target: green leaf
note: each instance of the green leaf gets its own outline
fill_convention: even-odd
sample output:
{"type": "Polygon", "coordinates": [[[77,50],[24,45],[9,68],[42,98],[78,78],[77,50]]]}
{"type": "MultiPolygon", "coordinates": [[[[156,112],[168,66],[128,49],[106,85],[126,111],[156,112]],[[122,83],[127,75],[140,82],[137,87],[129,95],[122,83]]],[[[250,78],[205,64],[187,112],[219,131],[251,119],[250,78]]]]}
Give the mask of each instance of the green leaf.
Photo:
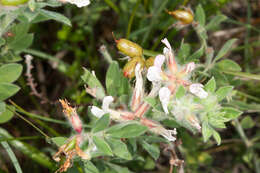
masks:
{"type": "Polygon", "coordinates": [[[213,135],[213,131],[214,131],[209,125],[207,122],[203,122],[202,125],[202,133],[204,142],[208,141],[209,138],[213,135]]]}
{"type": "Polygon", "coordinates": [[[4,45],[6,41],[2,38],[0,38],[0,47],[4,45]]]}
{"type": "Polygon", "coordinates": [[[242,72],[238,72],[228,71],[221,71],[227,74],[229,74],[240,77],[245,78],[256,80],[260,80],[260,74],[258,75],[259,74],[254,74],[242,72]]]}
{"type": "Polygon", "coordinates": [[[60,147],[61,146],[65,144],[68,138],[62,137],[54,137],[50,139],[56,144],[56,145],[60,147]]]}
{"type": "Polygon", "coordinates": [[[180,48],[178,52],[178,55],[177,56],[180,63],[182,64],[186,63],[186,58],[190,55],[191,47],[189,44],[185,43],[182,41],[181,44],[180,48]]]}
{"type": "Polygon", "coordinates": [[[219,101],[223,100],[227,95],[228,97],[229,92],[230,94],[233,88],[233,86],[224,86],[226,87],[222,87],[217,90],[216,93],[218,100],[219,101]]]}
{"type": "Polygon", "coordinates": [[[32,35],[34,34],[23,34],[23,35],[15,37],[16,38],[12,41],[8,43],[8,46],[9,48],[14,50],[15,51],[21,51],[27,48],[32,44],[34,36],[32,35]]]}
{"type": "Polygon", "coordinates": [[[222,70],[229,71],[237,71],[235,72],[240,71],[242,70],[240,66],[235,62],[231,60],[227,59],[225,59],[221,61],[217,63],[216,62],[216,66],[222,70]]]}
{"type": "Polygon", "coordinates": [[[213,132],[213,136],[215,140],[217,143],[217,145],[220,145],[221,143],[221,138],[218,132],[214,130],[213,132]]]}
{"type": "Polygon", "coordinates": [[[234,108],[230,107],[222,107],[221,112],[223,112],[226,114],[222,115],[226,118],[231,120],[239,117],[242,113],[242,112],[234,108]]]}
{"type": "Polygon", "coordinates": [[[151,97],[145,97],[144,100],[146,102],[154,109],[160,112],[164,112],[162,108],[161,103],[157,98],[151,97]]]}
{"type": "MultiPolygon", "coordinates": [[[[43,166],[51,170],[53,170],[55,167],[55,163],[51,160],[50,160],[49,156],[45,155],[46,154],[42,152],[36,148],[26,143],[22,142],[18,140],[10,140],[10,142],[9,142],[11,145],[12,146],[24,154],[29,158],[43,166]]],[[[2,128],[0,128],[0,135],[6,138],[14,138],[13,136],[8,133],[9,132],[2,128]]]]}
{"type": "Polygon", "coordinates": [[[195,16],[195,20],[198,21],[201,26],[204,26],[205,24],[205,19],[206,21],[205,14],[205,13],[200,3],[196,8],[195,16]]]}
{"type": "Polygon", "coordinates": [[[249,129],[254,127],[255,126],[255,122],[254,121],[250,116],[247,116],[243,118],[241,122],[241,126],[245,129],[249,129]]]}
{"type": "Polygon", "coordinates": [[[216,88],[216,82],[213,76],[207,83],[204,88],[205,90],[209,92],[214,93],[214,92],[216,88]]]}
{"type": "Polygon", "coordinates": [[[44,16],[50,18],[48,19],[52,19],[63,23],[67,25],[71,26],[71,23],[69,19],[63,15],[59,14],[61,13],[52,12],[54,11],[49,11],[42,9],[40,9],[40,14],[42,14],[44,16]]]}
{"type": "Polygon", "coordinates": [[[0,101],[4,100],[12,96],[19,91],[19,89],[21,88],[16,85],[8,83],[0,83],[0,101]]]}
{"type": "Polygon", "coordinates": [[[228,18],[224,15],[220,14],[221,15],[214,16],[210,21],[205,27],[206,30],[211,30],[215,28],[222,22],[226,20],[228,18]]]}
{"type": "Polygon", "coordinates": [[[110,162],[106,162],[104,163],[110,167],[110,168],[114,170],[118,173],[130,173],[132,172],[127,169],[129,168],[118,166],[120,165],[109,163],[110,162]]]}
{"type": "Polygon", "coordinates": [[[116,96],[118,95],[118,91],[121,86],[121,81],[120,76],[121,72],[119,66],[117,62],[113,61],[113,63],[111,63],[106,74],[106,88],[109,95],[116,96]]]}
{"type": "Polygon", "coordinates": [[[180,85],[176,93],[176,98],[179,99],[184,96],[186,92],[184,87],[181,85],[180,85]]]}
{"type": "Polygon", "coordinates": [[[22,65],[14,63],[9,63],[11,64],[6,64],[1,66],[0,69],[0,83],[4,82],[9,83],[11,83],[17,80],[20,75],[21,75],[23,67],[22,66],[22,65]]]}
{"type": "Polygon", "coordinates": [[[99,173],[99,171],[94,164],[90,161],[85,161],[84,164],[84,173],[99,173]]]}
{"type": "Polygon", "coordinates": [[[127,148],[126,144],[124,143],[119,139],[108,138],[107,141],[111,147],[114,154],[119,157],[127,160],[132,160],[132,157],[130,153],[127,148]]]}
{"type": "Polygon", "coordinates": [[[83,68],[84,69],[84,73],[81,77],[82,79],[90,88],[95,89],[96,89],[96,94],[98,99],[103,99],[105,96],[105,92],[103,87],[99,80],[97,79],[95,75],[94,75],[89,71],[87,69],[83,68]]]}
{"type": "Polygon", "coordinates": [[[189,57],[187,61],[197,61],[204,53],[204,46],[201,46],[198,50],[189,57]]]}
{"type": "Polygon", "coordinates": [[[103,152],[104,154],[109,156],[113,156],[112,150],[109,145],[105,142],[105,140],[99,137],[95,136],[93,136],[93,140],[95,144],[99,151],[103,152]]]}
{"type": "Polygon", "coordinates": [[[141,143],[143,147],[154,159],[155,160],[157,160],[158,159],[160,154],[160,150],[159,150],[158,146],[149,144],[147,142],[143,141],[141,141],[141,143]]]}
{"type": "Polygon", "coordinates": [[[14,112],[15,108],[11,106],[6,105],[6,107],[5,111],[1,114],[0,115],[0,124],[5,123],[12,119],[12,118],[14,115],[13,110],[14,112]],[[9,110],[10,109],[12,110],[9,110]]]}
{"type": "Polygon", "coordinates": [[[93,133],[95,133],[103,130],[107,128],[110,122],[110,118],[109,114],[107,114],[103,115],[100,119],[99,118],[95,124],[93,129],[92,130],[93,133]]]}
{"type": "Polygon", "coordinates": [[[0,117],[2,113],[5,112],[6,108],[6,106],[5,102],[1,102],[0,100],[0,117]]]}
{"type": "Polygon", "coordinates": [[[227,41],[220,50],[215,58],[215,62],[216,61],[220,59],[227,53],[228,53],[228,52],[232,47],[232,45],[238,40],[236,39],[231,39],[227,41]]]}
{"type": "Polygon", "coordinates": [[[107,130],[107,132],[110,136],[118,138],[130,138],[137,137],[145,133],[148,129],[146,126],[141,125],[137,123],[124,123],[126,124],[121,124],[115,125],[111,127],[107,130]]]}

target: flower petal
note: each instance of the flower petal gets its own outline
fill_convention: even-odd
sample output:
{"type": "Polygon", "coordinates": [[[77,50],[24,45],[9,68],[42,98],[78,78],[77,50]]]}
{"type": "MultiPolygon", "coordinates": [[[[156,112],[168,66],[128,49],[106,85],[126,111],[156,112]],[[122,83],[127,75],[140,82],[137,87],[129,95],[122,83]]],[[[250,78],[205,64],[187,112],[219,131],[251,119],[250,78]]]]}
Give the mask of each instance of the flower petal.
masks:
{"type": "Polygon", "coordinates": [[[95,106],[92,106],[91,109],[91,113],[98,118],[101,118],[105,113],[103,110],[95,106]]]}
{"type": "Polygon", "coordinates": [[[171,92],[167,87],[162,87],[159,91],[159,98],[163,107],[164,112],[167,114],[169,113],[168,108],[167,108],[169,103],[171,92]]]}
{"type": "Polygon", "coordinates": [[[208,94],[203,88],[204,86],[203,85],[199,83],[195,83],[195,84],[190,85],[189,89],[191,93],[192,93],[202,99],[206,98],[208,95],[208,94]]]}
{"type": "Polygon", "coordinates": [[[191,62],[187,64],[185,70],[186,73],[189,73],[193,71],[194,70],[196,66],[194,62],[191,62]]]}
{"type": "Polygon", "coordinates": [[[163,63],[164,63],[165,59],[165,56],[160,54],[161,55],[157,55],[154,61],[154,66],[159,67],[157,68],[161,68],[163,63]]]}
{"type": "Polygon", "coordinates": [[[112,103],[114,100],[112,96],[105,96],[103,100],[102,107],[103,111],[108,112],[110,103],[112,103]]]}
{"type": "Polygon", "coordinates": [[[165,44],[168,49],[171,50],[172,49],[170,44],[167,38],[165,38],[160,41],[165,44]]]}
{"type": "Polygon", "coordinates": [[[90,0],[69,0],[66,2],[72,3],[70,4],[75,4],[76,6],[80,8],[86,6],[90,4],[90,0]]]}
{"type": "Polygon", "coordinates": [[[143,97],[144,93],[143,80],[141,72],[141,64],[138,63],[136,66],[135,71],[136,80],[135,87],[133,94],[131,106],[131,108],[134,112],[135,111],[139,105],[143,97]]]}
{"type": "Polygon", "coordinates": [[[168,130],[164,129],[161,134],[161,135],[169,141],[174,141],[177,139],[172,135],[176,135],[177,133],[176,129],[172,130],[168,130]]]}
{"type": "Polygon", "coordinates": [[[149,68],[147,74],[147,79],[152,82],[158,82],[162,80],[163,80],[161,76],[161,69],[155,66],[153,66],[149,68]]]}

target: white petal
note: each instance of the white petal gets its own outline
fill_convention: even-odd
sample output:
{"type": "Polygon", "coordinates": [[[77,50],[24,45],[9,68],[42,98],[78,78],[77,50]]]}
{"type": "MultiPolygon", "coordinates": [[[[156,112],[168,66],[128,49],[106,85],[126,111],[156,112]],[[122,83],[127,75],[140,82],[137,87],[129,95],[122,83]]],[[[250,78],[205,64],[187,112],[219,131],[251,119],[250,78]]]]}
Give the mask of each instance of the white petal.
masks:
{"type": "Polygon", "coordinates": [[[159,98],[163,107],[164,112],[167,114],[169,113],[168,108],[169,101],[170,99],[171,91],[166,87],[162,87],[159,92],[159,98]]]}
{"type": "Polygon", "coordinates": [[[142,97],[143,93],[143,80],[141,72],[141,65],[139,63],[136,65],[135,72],[136,79],[135,92],[135,98],[139,98],[142,97]]]}
{"type": "Polygon", "coordinates": [[[164,38],[164,39],[160,41],[165,44],[168,49],[171,50],[172,49],[170,44],[168,40],[166,39],[168,38],[164,38]]]}
{"type": "Polygon", "coordinates": [[[90,0],[68,0],[69,3],[74,4],[78,7],[80,7],[78,8],[82,7],[86,6],[90,4],[90,0]]]}
{"type": "Polygon", "coordinates": [[[165,59],[165,56],[163,55],[157,55],[155,58],[154,62],[154,66],[155,66],[159,68],[161,68],[163,63],[164,63],[165,59]]]}
{"type": "Polygon", "coordinates": [[[163,137],[170,141],[174,141],[177,139],[173,136],[171,135],[176,135],[177,133],[176,129],[172,130],[167,130],[165,129],[161,134],[163,137]]]}
{"type": "Polygon", "coordinates": [[[92,106],[91,109],[91,113],[97,117],[97,118],[101,118],[105,113],[103,110],[95,106],[92,106]]]}
{"type": "Polygon", "coordinates": [[[161,69],[155,66],[153,66],[149,68],[147,74],[147,79],[152,82],[158,82],[162,80],[161,73],[161,69]]]}
{"type": "Polygon", "coordinates": [[[192,72],[195,68],[195,66],[196,66],[194,62],[191,62],[187,64],[185,72],[188,73],[192,72]]]}
{"type": "Polygon", "coordinates": [[[102,109],[106,112],[108,112],[110,103],[112,103],[114,100],[112,96],[105,96],[103,100],[102,107],[102,109]]]}
{"type": "Polygon", "coordinates": [[[203,85],[199,83],[195,83],[195,84],[190,85],[189,89],[191,93],[192,93],[202,99],[206,98],[208,95],[208,94],[203,88],[204,86],[203,85]]]}

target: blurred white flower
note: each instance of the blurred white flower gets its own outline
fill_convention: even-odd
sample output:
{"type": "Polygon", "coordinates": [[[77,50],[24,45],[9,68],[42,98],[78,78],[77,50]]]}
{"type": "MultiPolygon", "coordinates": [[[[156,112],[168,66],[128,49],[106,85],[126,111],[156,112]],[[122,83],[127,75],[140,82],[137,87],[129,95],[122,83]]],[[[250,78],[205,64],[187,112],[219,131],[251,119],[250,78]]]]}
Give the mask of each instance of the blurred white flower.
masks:
{"type": "Polygon", "coordinates": [[[167,87],[162,87],[159,91],[159,98],[163,107],[164,112],[167,114],[169,113],[168,108],[167,108],[169,103],[171,92],[167,87]]]}
{"type": "Polygon", "coordinates": [[[189,87],[190,92],[195,95],[202,99],[207,98],[208,94],[203,88],[204,87],[203,85],[199,83],[194,83],[196,84],[191,84],[189,87]]]}
{"type": "Polygon", "coordinates": [[[132,111],[135,111],[140,104],[143,98],[144,94],[143,80],[141,72],[141,64],[138,63],[136,66],[135,71],[136,80],[135,87],[133,94],[131,106],[132,111]]]}
{"type": "Polygon", "coordinates": [[[109,113],[109,107],[110,103],[112,103],[114,99],[113,98],[112,96],[108,96],[104,97],[102,105],[102,109],[98,108],[99,107],[93,106],[91,108],[91,113],[97,117],[97,118],[101,118],[104,114],[109,113]]]}
{"type": "Polygon", "coordinates": [[[90,4],[90,0],[58,0],[62,2],[67,2],[75,5],[80,8],[86,6],[90,4]]]}
{"type": "Polygon", "coordinates": [[[186,73],[191,73],[195,68],[196,67],[194,62],[191,62],[187,64],[185,70],[186,73]]]}

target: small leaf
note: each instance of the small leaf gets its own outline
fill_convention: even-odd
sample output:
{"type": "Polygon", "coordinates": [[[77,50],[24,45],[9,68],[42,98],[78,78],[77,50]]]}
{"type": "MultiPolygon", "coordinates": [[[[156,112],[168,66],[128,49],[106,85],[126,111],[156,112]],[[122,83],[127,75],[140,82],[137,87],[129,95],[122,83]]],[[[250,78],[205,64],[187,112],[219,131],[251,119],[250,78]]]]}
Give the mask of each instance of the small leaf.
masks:
{"type": "Polygon", "coordinates": [[[43,16],[50,18],[48,19],[52,19],[63,23],[67,25],[71,26],[71,23],[69,19],[63,15],[59,14],[61,13],[52,12],[54,11],[49,11],[42,9],[40,9],[40,14],[45,15],[43,16]]]}
{"type": "Polygon", "coordinates": [[[206,21],[205,14],[205,13],[200,3],[196,8],[195,16],[195,20],[198,21],[201,26],[204,26],[205,24],[205,19],[206,21]]]}
{"type": "Polygon", "coordinates": [[[105,92],[103,87],[99,80],[97,79],[95,75],[94,75],[89,71],[87,69],[83,68],[84,69],[84,73],[81,77],[82,79],[88,86],[89,87],[93,89],[96,89],[96,94],[98,99],[103,99],[105,96],[105,92]]]}
{"type": "Polygon", "coordinates": [[[201,46],[198,50],[189,57],[187,61],[197,61],[204,53],[204,46],[201,46]]]}
{"type": "Polygon", "coordinates": [[[230,107],[222,107],[221,112],[223,112],[226,114],[222,115],[226,118],[231,120],[239,117],[242,113],[242,112],[234,108],[230,107]]]}
{"type": "Polygon", "coordinates": [[[127,148],[126,144],[124,143],[119,139],[108,138],[107,141],[111,147],[114,154],[119,157],[127,160],[132,160],[132,157],[130,153],[127,148]]]}
{"type": "Polygon", "coordinates": [[[228,71],[224,70],[226,71],[221,71],[227,74],[229,74],[240,77],[245,78],[256,80],[260,80],[260,75],[258,74],[254,74],[243,72],[238,72],[228,71]]]}
{"type": "Polygon", "coordinates": [[[0,69],[0,83],[4,82],[9,83],[11,83],[17,80],[20,75],[21,75],[23,67],[22,66],[22,65],[14,63],[9,63],[11,64],[6,64],[1,66],[0,69]]]}
{"type": "Polygon", "coordinates": [[[227,19],[228,18],[224,15],[220,14],[221,15],[213,16],[215,17],[210,20],[210,21],[205,27],[206,30],[211,30],[217,27],[218,27],[219,24],[227,19]]]}
{"type": "Polygon", "coordinates": [[[158,159],[160,154],[160,150],[159,150],[158,146],[153,145],[146,143],[148,142],[142,141],[141,142],[141,143],[143,147],[154,159],[155,160],[157,160],[158,159]]]}
{"type": "Polygon", "coordinates": [[[85,161],[84,164],[84,173],[99,173],[99,171],[94,164],[90,161],[85,161]]]}
{"type": "Polygon", "coordinates": [[[222,87],[217,90],[216,93],[218,100],[219,101],[223,100],[227,95],[228,97],[229,92],[230,94],[233,88],[233,86],[224,86],[226,87],[222,87]]]}
{"type": "Polygon", "coordinates": [[[111,63],[106,74],[106,87],[108,94],[112,96],[116,96],[118,95],[118,91],[121,87],[121,72],[119,66],[117,62],[113,61],[113,63],[111,63]]]}
{"type": "Polygon", "coordinates": [[[217,63],[216,62],[216,66],[222,70],[229,71],[241,71],[241,67],[235,62],[231,60],[227,59],[225,59],[221,61],[217,63]]]}
{"type": "Polygon", "coordinates": [[[245,129],[253,128],[255,126],[255,122],[254,121],[250,116],[247,116],[243,118],[241,122],[241,126],[245,129]]]}
{"type": "Polygon", "coordinates": [[[107,128],[110,122],[110,118],[108,114],[103,115],[100,119],[99,118],[95,124],[93,129],[92,130],[93,133],[95,133],[103,130],[107,128]]]}
{"type": "Polygon", "coordinates": [[[105,142],[105,140],[99,137],[95,136],[93,136],[93,140],[95,144],[99,151],[103,152],[104,154],[109,156],[113,156],[112,150],[109,145],[105,142]]]}
{"type": "Polygon", "coordinates": [[[56,144],[56,145],[60,147],[61,146],[65,144],[68,138],[62,137],[54,137],[50,139],[56,144]]]}
{"type": "Polygon", "coordinates": [[[209,92],[214,93],[214,92],[216,88],[216,82],[213,76],[207,83],[204,88],[205,90],[209,92]]]}
{"type": "Polygon", "coordinates": [[[160,101],[156,98],[152,97],[145,97],[144,100],[146,102],[154,109],[160,112],[164,112],[160,101]]]}
{"type": "Polygon", "coordinates": [[[228,40],[223,46],[220,50],[215,58],[215,62],[216,61],[220,59],[231,49],[233,44],[238,40],[236,39],[230,39],[232,40],[228,40]]]}
{"type": "Polygon", "coordinates": [[[179,99],[184,96],[186,91],[185,92],[185,88],[181,85],[180,85],[176,93],[176,98],[179,99]]]}
{"type": "Polygon", "coordinates": [[[203,122],[202,125],[202,133],[204,142],[208,141],[208,140],[213,134],[213,130],[209,125],[207,122],[203,122]]]}
{"type": "Polygon", "coordinates": [[[221,138],[218,132],[214,130],[213,132],[213,136],[215,140],[217,143],[217,145],[220,145],[221,143],[221,138]]]}
{"type": "Polygon", "coordinates": [[[0,116],[4,111],[5,113],[6,107],[6,106],[5,102],[1,102],[0,100],[0,116]]]}
{"type": "Polygon", "coordinates": [[[191,48],[189,44],[185,43],[182,41],[181,44],[180,48],[178,52],[178,55],[177,56],[180,63],[182,64],[186,63],[186,58],[189,57],[191,48]]]}
{"type": "Polygon", "coordinates": [[[19,91],[19,89],[21,88],[16,85],[8,83],[0,83],[0,101],[4,100],[12,96],[19,91]]]}
{"type": "Polygon", "coordinates": [[[137,137],[145,133],[148,129],[146,126],[141,125],[137,123],[124,123],[126,124],[121,124],[115,125],[111,127],[107,130],[107,133],[111,136],[117,138],[130,138],[137,137]]]}
{"type": "Polygon", "coordinates": [[[15,109],[14,107],[10,106],[6,106],[6,107],[5,111],[1,114],[0,115],[0,124],[6,123],[7,122],[12,119],[12,118],[14,115],[14,113],[12,111],[16,110],[15,109]],[[13,110],[11,111],[9,109],[13,110]]]}
{"type": "Polygon", "coordinates": [[[109,162],[105,162],[105,164],[109,166],[110,168],[114,170],[113,173],[114,173],[115,170],[116,172],[117,173],[131,173],[131,171],[129,171],[129,169],[125,167],[122,167],[116,164],[113,164],[109,162]]]}

